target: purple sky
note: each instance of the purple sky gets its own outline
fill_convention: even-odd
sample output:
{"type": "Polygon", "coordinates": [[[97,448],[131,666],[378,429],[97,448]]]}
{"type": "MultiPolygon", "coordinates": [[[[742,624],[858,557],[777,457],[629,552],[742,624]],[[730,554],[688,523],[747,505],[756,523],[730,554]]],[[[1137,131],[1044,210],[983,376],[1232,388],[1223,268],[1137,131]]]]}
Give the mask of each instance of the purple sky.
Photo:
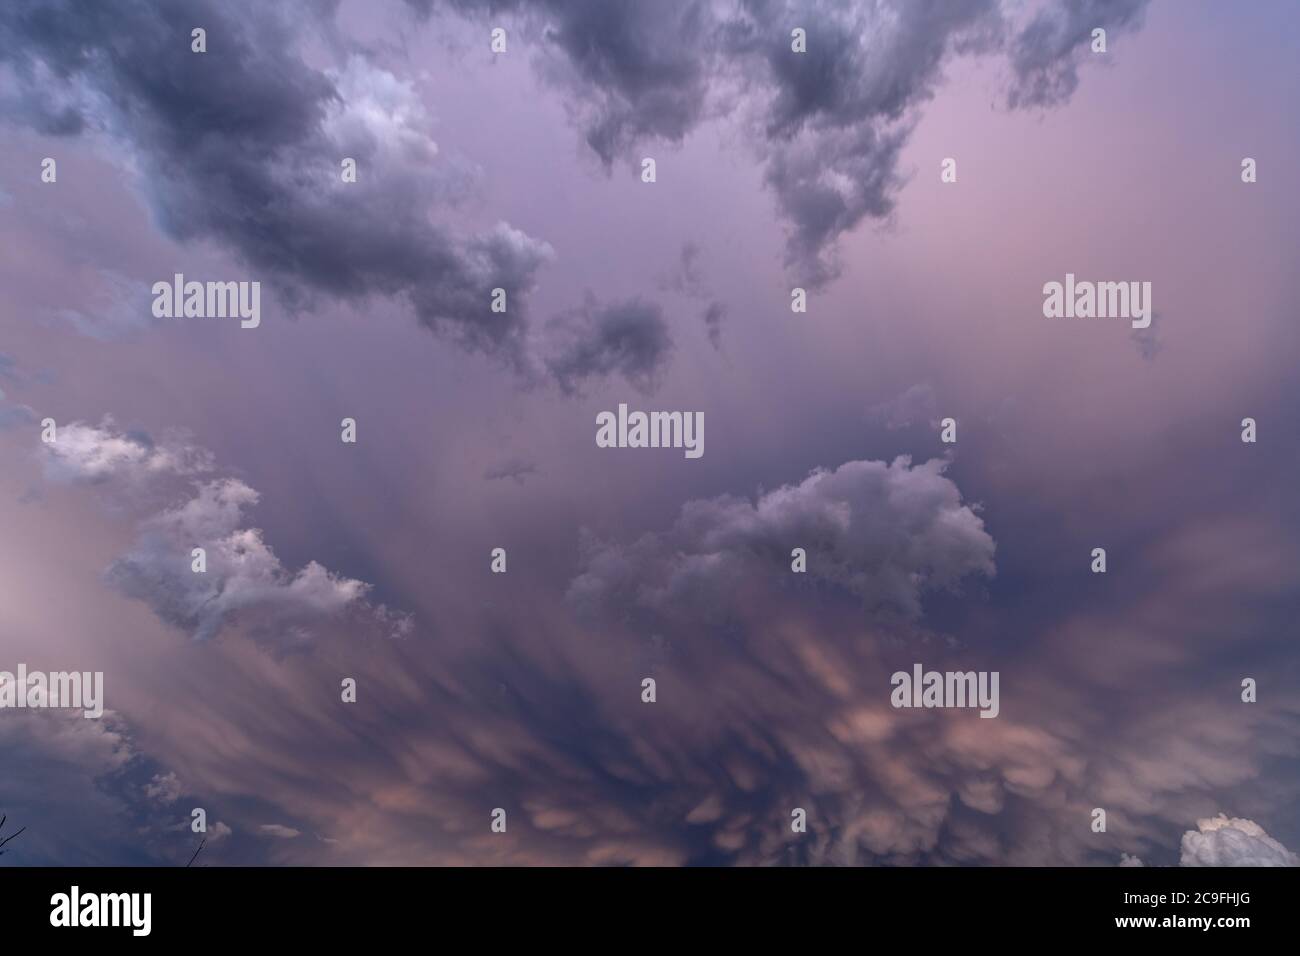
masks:
{"type": "Polygon", "coordinates": [[[106,717],[0,709],[0,811],[29,830],[6,848],[5,863],[185,863],[196,847],[189,811],[207,810],[206,863],[945,864],[1290,863],[1300,842],[1300,677],[1293,624],[1300,604],[1297,276],[1300,22],[1293,5],[1153,2],[755,3],[419,2],[380,4],[128,3],[88,16],[73,3],[7,2],[0,24],[0,669],[104,671],[106,717]],[[1000,671],[1001,714],[891,709],[889,675],[918,660],[933,669],[1000,671]],[[618,406],[704,412],[706,453],[596,448],[595,416],[618,406]],[[179,272],[197,280],[260,280],[263,321],[152,318],[150,286],[179,272]],[[1152,282],[1155,321],[1043,318],[1042,286],[1065,277],[1152,282]],[[202,539],[217,558],[205,579],[190,574],[188,549],[202,539]],[[508,314],[489,314],[488,291],[508,287],[508,314]],[[358,183],[339,183],[340,157],[359,158],[358,183]],[[206,25],[208,53],[190,53],[190,27],[206,25]],[[791,574],[789,551],[808,548],[809,574],[791,574]],[[1093,26],[1107,28],[1108,53],[1088,51],[1093,26]],[[808,29],[808,53],[790,53],[792,27],[808,29]],[[508,29],[507,53],[489,51],[491,27],[508,29]],[[809,289],[807,314],[790,312],[793,287],[809,289]],[[339,442],[342,417],[358,421],[358,443],[339,442]],[[956,445],[940,442],[938,421],[958,420],[956,445]],[[1089,572],[1092,548],[1107,548],[1107,574],[1089,572]],[[494,547],[508,549],[508,573],[489,572],[494,547]],[[340,702],[341,678],[358,680],[357,703],[340,702]],[[1241,182],[1242,157],[1258,160],[1258,183],[1241,182]],[[942,158],[957,159],[958,182],[940,183],[942,158]],[[790,832],[793,807],[807,809],[808,833],[790,832]],[[44,417],[59,423],[56,445],[39,441],[44,417]],[[1239,440],[1245,416],[1258,420],[1258,443],[1239,440]],[[40,181],[42,158],[57,158],[57,183],[40,181]],[[640,181],[641,158],[656,158],[657,182],[640,181]],[[656,678],[658,701],[641,703],[642,678],[656,678]],[[495,807],[507,809],[507,833],[489,831],[495,807]],[[1244,677],[1258,681],[1258,702],[1241,702],[1244,677]]]}

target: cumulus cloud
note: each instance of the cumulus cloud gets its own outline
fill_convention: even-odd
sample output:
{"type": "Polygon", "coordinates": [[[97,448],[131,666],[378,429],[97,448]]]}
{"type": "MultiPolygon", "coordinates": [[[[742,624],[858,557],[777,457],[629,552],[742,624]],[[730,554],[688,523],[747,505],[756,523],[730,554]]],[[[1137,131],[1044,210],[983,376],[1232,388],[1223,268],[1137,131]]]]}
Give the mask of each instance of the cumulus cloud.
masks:
{"type": "MultiPolygon", "coordinates": [[[[191,634],[196,641],[215,638],[232,618],[266,639],[289,645],[308,642],[313,624],[362,604],[369,587],[363,582],[334,574],[313,560],[295,573],[285,568],[264,540],[260,530],[243,527],[245,510],[260,500],[256,491],[234,478],[201,483],[191,501],[143,521],[135,547],[112,564],[106,573],[107,580],[124,594],[146,602],[162,620],[191,634]],[[206,572],[196,574],[191,568],[191,550],[197,546],[206,550],[206,572]]],[[[400,634],[409,628],[409,620],[380,608],[372,609],[381,624],[400,634]]]]}
{"type": "MultiPolygon", "coordinates": [[[[654,4],[610,3],[599,0],[451,0],[444,6],[464,12],[517,13],[526,17],[545,45],[537,63],[547,80],[567,93],[567,105],[575,123],[582,129],[589,147],[607,164],[646,136],[679,142],[706,114],[710,82],[710,51],[715,44],[716,14],[711,5],[694,0],[654,4]]],[[[439,5],[433,0],[407,0],[412,7],[426,16],[439,5]]]]}
{"type": "Polygon", "coordinates": [[[1230,866],[1291,867],[1300,865],[1300,858],[1267,833],[1260,825],[1248,819],[1230,818],[1221,813],[1215,817],[1197,820],[1197,830],[1189,830],[1182,836],[1180,865],[1192,867],[1211,866],[1230,866]]]}
{"type": "Polygon", "coordinates": [[[957,487],[943,474],[946,464],[938,459],[914,466],[903,456],[891,463],[876,461],[848,462],[833,470],[816,470],[801,482],[762,494],[754,501],[729,496],[688,502],[670,531],[648,534],[629,545],[589,543],[585,570],[571,583],[570,598],[579,605],[668,610],[699,600],[728,601],[753,573],[789,574],[792,547],[803,547],[807,553],[807,576],[811,581],[832,585],[856,597],[867,609],[916,618],[924,591],[955,588],[966,576],[994,574],[994,543],[974,509],[963,503],[957,487]]]}
{"type": "Polygon", "coordinates": [[[318,623],[345,612],[354,613],[381,632],[397,637],[411,632],[411,616],[366,601],[369,584],[331,572],[313,560],[297,571],[286,569],[258,529],[245,526],[246,512],[259,502],[258,492],[234,478],[196,480],[215,468],[212,454],[175,434],[157,442],[145,432],[121,432],[109,415],[97,427],[74,422],[59,428],[54,442],[40,444],[45,476],[53,482],[106,486],[132,502],[147,500],[157,489],[178,478],[193,482],[189,500],[143,519],[138,525],[135,546],[108,567],[104,578],[121,593],[147,603],[160,619],[201,641],[211,639],[236,619],[253,634],[284,648],[307,643],[318,623]],[[204,548],[206,571],[192,571],[192,550],[204,548]]]}
{"type": "Polygon", "coordinates": [[[44,473],[49,480],[62,483],[100,483],[116,479],[128,484],[141,484],[160,477],[197,475],[211,470],[213,463],[211,454],[187,442],[183,437],[172,434],[157,442],[147,433],[139,431],[123,432],[111,416],[105,416],[97,427],[77,421],[56,427],[55,441],[42,444],[44,473]]]}

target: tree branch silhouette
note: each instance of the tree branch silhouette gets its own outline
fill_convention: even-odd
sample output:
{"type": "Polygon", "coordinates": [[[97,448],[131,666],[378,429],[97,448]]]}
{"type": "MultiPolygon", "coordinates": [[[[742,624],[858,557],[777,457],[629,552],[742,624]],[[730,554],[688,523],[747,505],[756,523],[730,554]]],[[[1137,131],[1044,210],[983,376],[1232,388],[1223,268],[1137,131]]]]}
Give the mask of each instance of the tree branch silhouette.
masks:
{"type": "MultiPolygon", "coordinates": [[[[24,826],[9,836],[4,838],[0,839],[0,855],[4,854],[4,846],[28,829],[24,826]]],[[[4,825],[7,820],[7,815],[0,815],[0,832],[2,832],[4,825]]]]}

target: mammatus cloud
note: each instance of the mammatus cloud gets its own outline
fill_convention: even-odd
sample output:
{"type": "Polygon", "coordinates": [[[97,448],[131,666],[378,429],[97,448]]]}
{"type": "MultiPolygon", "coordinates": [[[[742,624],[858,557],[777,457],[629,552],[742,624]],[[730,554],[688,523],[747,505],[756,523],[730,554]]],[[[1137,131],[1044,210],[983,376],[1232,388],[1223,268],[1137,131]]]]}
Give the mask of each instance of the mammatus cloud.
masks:
{"type": "MultiPolygon", "coordinates": [[[[491,613],[491,621],[448,607],[442,630],[475,636],[456,650],[438,641],[371,642],[359,653],[355,634],[328,628],[288,665],[249,646],[245,628],[195,650],[208,662],[202,679],[162,690],[179,723],[160,756],[189,789],[221,794],[241,835],[272,836],[262,825],[320,835],[319,839],[234,839],[221,852],[277,862],[588,864],[1113,863],[1125,848],[1150,856],[1178,840],[1187,801],[1261,779],[1245,740],[1284,738],[1296,706],[1282,701],[1267,711],[1241,707],[1231,696],[1217,709],[1179,693],[1158,702],[1148,719],[1106,721],[1096,701],[1042,641],[1009,655],[973,636],[968,646],[947,639],[926,616],[937,593],[993,574],[994,541],[941,463],[852,461],[750,498],[729,495],[690,501],[667,527],[621,542],[587,543],[563,603],[551,588],[491,613]],[[936,669],[1001,669],[1003,710],[995,721],[968,711],[899,711],[889,706],[890,673],[919,660],[936,669]],[[356,675],[362,696],[336,720],[338,675],[356,675]],[[1112,834],[1092,833],[1089,811],[1100,804],[1111,812],[1112,834]],[[488,834],[488,812],[499,805],[509,811],[509,833],[488,834]],[[277,692],[231,698],[227,688],[270,682],[277,692]],[[790,549],[807,548],[807,573],[791,573],[790,549]],[[646,676],[659,683],[656,705],[638,699],[646,676]],[[807,811],[808,833],[790,832],[793,808],[807,811]],[[320,787],[321,766],[335,767],[338,786],[320,787]]],[[[146,783],[162,788],[166,770],[152,766],[131,792],[147,806],[146,783]]],[[[978,616],[985,599],[969,586],[959,597],[967,615],[978,616]]],[[[241,527],[236,500],[216,528],[241,527]]],[[[220,512],[217,488],[198,513],[220,512]]]]}
{"type": "MultiPolygon", "coordinates": [[[[140,521],[135,546],[107,569],[106,580],[122,593],[147,603],[164,622],[190,633],[197,640],[211,639],[236,620],[253,635],[281,647],[308,643],[314,626],[346,611],[359,615],[380,631],[397,637],[411,631],[411,617],[365,601],[370,585],[332,573],[313,560],[296,572],[285,568],[258,529],[245,527],[245,512],[259,501],[259,493],[235,478],[194,481],[190,499],[140,521]],[[204,548],[204,570],[195,571],[195,548],[204,548]]],[[[211,454],[174,435],[158,443],[145,433],[121,433],[110,416],[96,426],[75,422],[59,427],[55,441],[41,444],[45,475],[55,482],[108,484],[124,498],[139,501],[167,479],[191,479],[214,468],[211,454]]]]}
{"type": "MultiPolygon", "coordinates": [[[[549,245],[503,222],[477,234],[461,235],[435,220],[465,189],[465,170],[439,158],[438,146],[427,136],[428,116],[412,84],[354,54],[337,69],[316,69],[297,53],[299,36],[333,8],[311,4],[222,3],[198,0],[165,5],[129,0],[111,7],[19,0],[0,9],[0,68],[20,93],[0,102],[5,118],[60,135],[96,131],[129,148],[156,217],[172,238],[216,240],[248,265],[255,279],[269,281],[286,304],[305,305],[317,294],[359,302],[373,295],[409,301],[421,323],[470,351],[487,353],[530,376],[547,363],[531,354],[528,300],[540,267],[554,254],[549,245]],[[199,23],[208,31],[208,53],[192,54],[190,32],[199,23]],[[356,182],[342,182],[341,158],[357,160],[356,182]],[[492,311],[493,289],[506,291],[507,309],[492,311]]],[[[566,387],[589,370],[580,363],[565,365],[566,387]]]]}
{"type": "MultiPolygon", "coordinates": [[[[789,232],[785,264],[803,286],[818,287],[837,276],[836,240],[865,220],[887,217],[903,179],[896,165],[920,107],[933,96],[950,59],[966,54],[1005,55],[1013,74],[1006,100],[1011,107],[1049,107],[1065,101],[1078,85],[1078,72],[1095,27],[1114,34],[1140,26],[1147,0],[1060,0],[1035,9],[1025,20],[1019,4],[980,0],[951,3],[899,0],[877,3],[844,3],[837,0],[747,0],[737,3],[672,0],[655,4],[607,3],[600,0],[449,0],[444,6],[468,14],[516,13],[531,32],[539,73],[563,94],[573,120],[607,168],[651,139],[679,144],[699,123],[724,114],[740,114],[789,232]],[[806,53],[794,52],[794,29],[805,30],[806,53]]],[[[433,0],[407,0],[426,16],[440,5],[433,0]]]]}
{"type": "Polygon", "coordinates": [[[1240,866],[1287,867],[1300,866],[1300,859],[1252,820],[1219,816],[1198,820],[1196,829],[1187,832],[1182,836],[1180,866],[1240,866]]]}

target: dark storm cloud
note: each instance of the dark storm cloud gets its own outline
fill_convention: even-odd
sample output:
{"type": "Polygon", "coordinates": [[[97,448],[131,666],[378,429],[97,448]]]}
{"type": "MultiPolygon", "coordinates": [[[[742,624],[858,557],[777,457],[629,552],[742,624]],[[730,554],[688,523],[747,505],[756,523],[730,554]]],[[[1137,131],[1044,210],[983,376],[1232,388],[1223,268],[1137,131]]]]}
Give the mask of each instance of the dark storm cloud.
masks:
{"type": "MultiPolygon", "coordinates": [[[[189,806],[175,805],[183,790],[174,773],[167,772],[138,749],[128,723],[118,714],[107,710],[101,719],[85,720],[79,712],[29,710],[6,713],[0,724],[0,753],[4,754],[6,766],[17,771],[0,775],[0,814],[8,812],[10,825],[28,827],[20,839],[7,846],[5,863],[20,865],[126,865],[183,863],[201,838],[190,831],[189,806]]],[[[217,817],[216,809],[209,804],[208,840],[222,841],[231,829],[217,817]]]]}
{"type": "Polygon", "coordinates": [[[307,65],[295,51],[299,35],[330,9],[297,4],[157,3],[80,4],[17,1],[0,9],[0,57],[19,81],[20,96],[7,102],[9,118],[30,123],[41,90],[51,83],[68,100],[77,122],[59,121],[63,133],[98,128],[131,145],[158,220],[175,239],[217,239],[249,264],[257,278],[271,279],[286,303],[303,304],[315,293],[357,300],[372,295],[406,298],[423,324],[468,349],[493,355],[521,370],[530,369],[527,297],[551,248],[504,223],[476,236],[459,237],[429,219],[429,211],[455,191],[459,172],[453,164],[436,162],[437,146],[424,134],[424,107],[410,84],[354,55],[337,70],[325,72],[307,65]],[[191,53],[190,30],[198,24],[207,30],[208,53],[191,53]],[[341,182],[341,158],[357,159],[357,182],[341,182]],[[495,313],[490,307],[494,288],[505,289],[509,308],[495,313]]]}
{"type": "MultiPolygon", "coordinates": [[[[167,680],[149,684],[146,707],[169,715],[169,735],[137,787],[136,804],[123,799],[110,818],[126,819],[178,787],[221,796],[220,814],[236,836],[204,851],[225,862],[542,864],[801,863],[1113,863],[1127,851],[1159,864],[1176,861],[1180,836],[1196,821],[1226,808],[1278,834],[1278,820],[1266,812],[1291,797],[1286,780],[1263,773],[1259,741],[1275,741],[1280,756],[1294,749],[1300,702],[1281,685],[1267,707],[1242,706],[1233,693],[1206,696],[1203,673],[1169,680],[1195,631],[1167,617],[1182,593],[1155,592],[1055,623],[1040,639],[1009,654],[994,642],[949,640],[927,621],[928,603],[958,586],[965,614],[977,619],[987,608],[981,586],[993,572],[993,537],[940,462],[849,462],[751,497],[728,495],[688,500],[676,520],[641,535],[584,544],[565,601],[550,584],[537,589],[526,564],[512,565],[512,601],[472,572],[445,585],[484,600],[485,612],[445,603],[440,630],[467,640],[367,641],[350,622],[322,621],[317,637],[286,667],[260,652],[256,632],[239,627],[167,668],[167,680]],[[940,670],[998,669],[1002,674],[1002,713],[994,721],[967,711],[899,711],[889,706],[890,673],[915,661],[940,670]],[[362,696],[340,716],[339,675],[355,676],[362,696]],[[1097,805],[1108,809],[1109,833],[1092,834],[1088,814],[1097,805]],[[508,833],[488,833],[491,808],[508,810],[508,833]],[[266,840],[269,824],[320,837],[266,840]],[[1100,676],[1122,684],[1099,686],[1081,659],[1106,660],[1100,676]],[[808,549],[807,574],[789,570],[794,545],[808,549]],[[808,834],[790,832],[790,811],[807,810],[808,834]],[[641,680],[657,680],[658,703],[640,703],[641,680]],[[1156,610],[1162,631],[1131,633],[1156,610]]],[[[156,518],[168,541],[151,610],[168,620],[172,565],[189,574],[180,546],[202,534],[245,526],[213,489],[156,518]]],[[[103,481],[144,481],[191,460],[166,440],[144,441],[113,431],[102,449],[83,439],[76,459],[103,481]]],[[[97,736],[58,763],[87,782],[125,761],[97,736]]],[[[1220,574],[1188,582],[1212,603],[1239,592],[1240,582],[1220,574]]],[[[1197,850],[1257,859],[1236,833],[1203,840],[1197,850]]],[[[266,578],[251,567],[229,577],[232,603],[266,578]]],[[[23,814],[48,829],[69,807],[37,813],[29,795],[23,814]]],[[[1198,568],[1209,562],[1176,540],[1169,548],[1198,568]]],[[[85,851],[63,844],[61,862],[85,862],[85,851]]],[[[161,841],[147,853],[165,859],[178,848],[161,841]]],[[[266,554],[249,539],[249,564],[259,566],[266,554]]],[[[94,852],[121,853],[120,846],[100,840],[94,852]]]]}
{"type": "MultiPolygon", "coordinates": [[[[436,644],[383,643],[359,657],[347,636],[329,635],[275,685],[281,690],[191,728],[204,742],[232,734],[225,724],[275,728],[282,740],[233,731],[250,749],[223,757],[279,814],[331,840],[283,849],[294,862],[587,863],[928,863],[1111,864],[1129,851],[1161,864],[1176,861],[1180,835],[1225,794],[1286,791],[1286,782],[1264,778],[1250,740],[1288,740],[1300,710],[1290,693],[1266,710],[1161,684],[1108,697],[1066,662],[1088,642],[1070,631],[1012,656],[987,646],[956,647],[924,627],[925,598],[969,575],[977,583],[991,572],[992,540],[939,464],[854,462],[749,499],[727,496],[689,501],[670,527],[621,542],[587,543],[568,598],[585,626],[577,626],[546,592],[493,614],[492,624],[457,622],[451,629],[474,633],[472,648],[442,654],[436,644]],[[967,712],[900,711],[889,707],[890,672],[919,660],[936,669],[1001,669],[1003,711],[995,721],[967,712]],[[315,716],[320,688],[340,672],[355,673],[377,705],[358,708],[343,722],[315,716]],[[349,767],[349,790],[340,796],[312,785],[320,765],[349,767]],[[787,548],[797,537],[811,542],[807,577],[790,573],[787,548]],[[499,805],[510,814],[507,834],[488,834],[488,812],[499,805]],[[1090,808],[1108,808],[1110,832],[1091,833],[1090,808]],[[647,675],[657,680],[657,704],[640,703],[639,686],[647,675]],[[808,811],[808,834],[790,832],[790,811],[808,811]]],[[[1082,633],[1107,633],[1138,610],[1119,606],[1082,633]]],[[[1151,646],[1179,647],[1181,632],[1169,642],[1145,638],[1129,665],[1139,668],[1151,646]]],[[[968,592],[969,613],[978,614],[981,596],[968,592]]]]}
{"type": "Polygon", "coordinates": [[[662,309],[658,304],[639,298],[603,305],[589,296],[582,308],[553,320],[550,337],[554,340],[554,351],[546,360],[547,368],[565,392],[578,391],[586,381],[618,372],[641,391],[651,391],[672,347],[672,342],[662,309]]]}
{"type": "MultiPolygon", "coordinates": [[[[1095,26],[1116,30],[1137,26],[1147,0],[1049,3],[1018,30],[996,0],[896,0],[887,3],[852,4],[829,0],[746,0],[738,5],[681,0],[664,3],[453,0],[447,6],[463,13],[521,14],[539,39],[538,68],[563,94],[586,140],[607,167],[647,138],[679,143],[698,123],[742,105],[779,210],[790,229],[785,264],[804,286],[818,287],[838,275],[835,241],[865,220],[888,217],[902,179],[896,167],[916,109],[934,95],[945,63],[954,55],[1006,53],[1016,76],[1008,99],[1013,106],[1046,106],[1065,101],[1077,85],[1078,62],[1095,26]],[[791,51],[791,30],[806,30],[807,53],[791,51]]],[[[437,4],[421,1],[415,6],[427,12],[437,4]]]]}
{"type": "Polygon", "coordinates": [[[1089,54],[1093,30],[1100,27],[1107,31],[1108,50],[1112,32],[1141,26],[1148,0],[1071,0],[1042,8],[1015,37],[1008,54],[1016,78],[1008,96],[1008,103],[1013,107],[1050,107],[1062,103],[1072,95],[1079,83],[1078,69],[1084,57],[1089,54]]]}
{"type": "MultiPolygon", "coordinates": [[[[547,79],[567,93],[572,116],[583,131],[588,144],[607,166],[646,136],[678,143],[706,114],[712,69],[710,62],[717,23],[713,5],[702,0],[647,3],[601,0],[453,0],[447,6],[464,13],[518,13],[527,16],[543,41],[547,53],[541,63],[547,79]]],[[[411,5],[427,13],[435,4],[417,0],[411,5]]]]}

